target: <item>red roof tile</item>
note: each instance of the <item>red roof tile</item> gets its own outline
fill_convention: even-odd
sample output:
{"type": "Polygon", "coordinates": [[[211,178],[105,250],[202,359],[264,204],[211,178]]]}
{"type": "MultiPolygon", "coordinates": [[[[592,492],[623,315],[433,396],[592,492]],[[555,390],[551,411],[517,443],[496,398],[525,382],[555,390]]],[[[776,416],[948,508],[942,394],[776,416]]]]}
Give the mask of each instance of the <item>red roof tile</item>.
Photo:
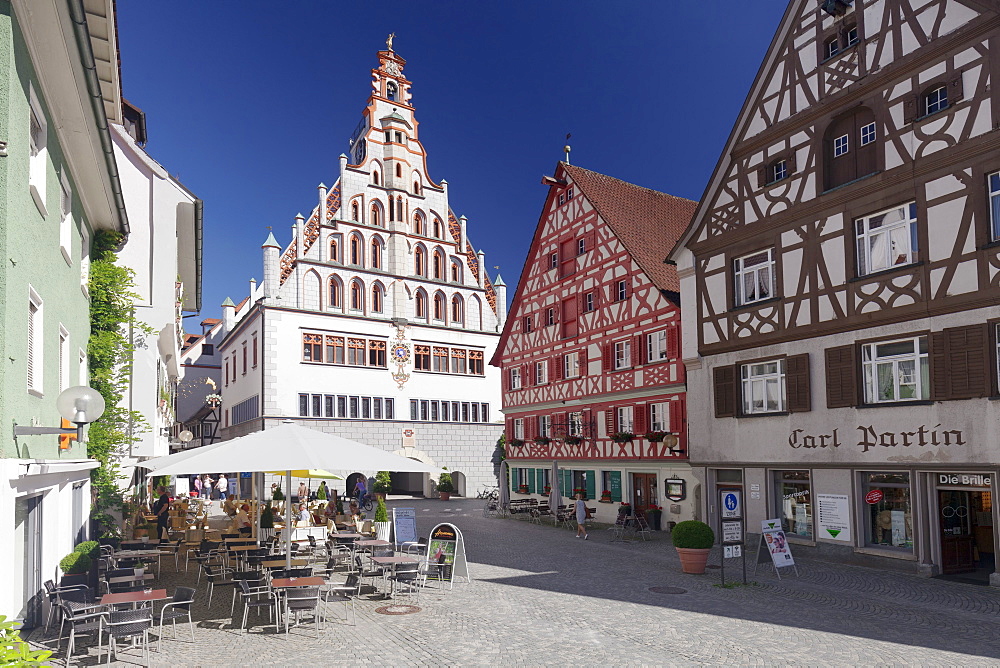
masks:
{"type": "Polygon", "coordinates": [[[688,225],[697,206],[697,202],[628,183],[624,181],[570,164],[560,163],[584,196],[588,199],[643,270],[659,288],[677,293],[681,290],[675,267],[663,262],[688,225]]]}

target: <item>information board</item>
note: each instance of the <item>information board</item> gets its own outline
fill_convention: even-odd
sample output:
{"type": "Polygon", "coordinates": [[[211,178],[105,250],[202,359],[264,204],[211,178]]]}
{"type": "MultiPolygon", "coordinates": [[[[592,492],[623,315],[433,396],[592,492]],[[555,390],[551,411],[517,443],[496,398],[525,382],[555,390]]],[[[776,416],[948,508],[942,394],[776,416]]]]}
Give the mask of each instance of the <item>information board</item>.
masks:
{"type": "Polygon", "coordinates": [[[187,476],[177,476],[174,480],[174,490],[175,496],[187,496],[190,491],[189,487],[190,481],[187,476]]]}
{"type": "Polygon", "coordinates": [[[393,533],[395,542],[398,545],[405,543],[412,543],[417,541],[417,534],[414,508],[392,508],[393,533]]]}
{"type": "Polygon", "coordinates": [[[457,578],[464,578],[468,582],[472,581],[469,574],[464,545],[464,539],[460,530],[452,524],[439,524],[433,528],[430,535],[425,565],[427,570],[431,571],[426,578],[430,580],[448,581],[450,589],[457,578]],[[436,564],[436,569],[430,566],[436,564]]]}
{"type": "Polygon", "coordinates": [[[742,543],[743,539],[742,520],[724,520],[722,523],[722,543],[742,543]]]}
{"type": "Polygon", "coordinates": [[[848,495],[816,494],[817,514],[817,537],[823,539],[852,542],[852,536],[849,499],[848,495]]]}
{"type": "Polygon", "coordinates": [[[611,493],[611,499],[614,501],[622,501],[621,488],[621,473],[618,471],[612,471],[608,477],[609,486],[609,490],[611,493]]]}

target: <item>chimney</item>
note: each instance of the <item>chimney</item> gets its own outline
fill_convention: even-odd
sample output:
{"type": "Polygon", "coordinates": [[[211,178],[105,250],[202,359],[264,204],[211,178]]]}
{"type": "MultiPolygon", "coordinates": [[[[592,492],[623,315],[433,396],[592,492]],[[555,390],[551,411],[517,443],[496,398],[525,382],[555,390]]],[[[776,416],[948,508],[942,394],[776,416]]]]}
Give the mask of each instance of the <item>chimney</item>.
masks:
{"type": "Polygon", "coordinates": [[[273,303],[273,300],[277,298],[279,286],[279,264],[280,246],[275,239],[273,233],[269,233],[268,237],[262,246],[264,266],[263,269],[263,291],[266,303],[273,303]]]}
{"type": "Polygon", "coordinates": [[[477,255],[478,255],[478,283],[481,288],[485,286],[486,271],[485,266],[485,255],[484,251],[480,250],[477,255]]]}
{"type": "Polygon", "coordinates": [[[236,322],[235,306],[231,299],[228,296],[222,304],[223,326],[223,337],[234,329],[236,322]]]}
{"type": "Polygon", "coordinates": [[[496,300],[498,324],[498,331],[502,330],[506,320],[507,312],[507,288],[499,272],[493,284],[496,294],[496,300]]]}
{"type": "Polygon", "coordinates": [[[296,247],[297,247],[296,258],[303,258],[305,255],[304,217],[300,212],[295,218],[294,231],[296,247]]]}

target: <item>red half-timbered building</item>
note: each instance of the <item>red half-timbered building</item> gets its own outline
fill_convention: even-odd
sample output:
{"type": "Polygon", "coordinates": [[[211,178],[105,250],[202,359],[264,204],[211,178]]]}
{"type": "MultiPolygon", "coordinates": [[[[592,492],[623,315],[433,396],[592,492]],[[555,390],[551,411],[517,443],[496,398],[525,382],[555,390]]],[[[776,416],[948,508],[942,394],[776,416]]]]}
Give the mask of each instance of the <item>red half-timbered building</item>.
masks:
{"type": "Polygon", "coordinates": [[[598,510],[598,520],[612,521],[622,500],[630,502],[639,513],[652,504],[665,508],[663,523],[690,518],[693,511],[689,500],[694,484],[687,461],[685,378],[680,356],[679,284],[675,268],[662,261],[690,221],[696,203],[561,162],[553,176],[542,179],[549,190],[492,365],[502,367],[505,426],[512,498],[533,494],[547,496],[553,461],[558,463],[560,492],[565,498],[582,488],[598,510]]]}

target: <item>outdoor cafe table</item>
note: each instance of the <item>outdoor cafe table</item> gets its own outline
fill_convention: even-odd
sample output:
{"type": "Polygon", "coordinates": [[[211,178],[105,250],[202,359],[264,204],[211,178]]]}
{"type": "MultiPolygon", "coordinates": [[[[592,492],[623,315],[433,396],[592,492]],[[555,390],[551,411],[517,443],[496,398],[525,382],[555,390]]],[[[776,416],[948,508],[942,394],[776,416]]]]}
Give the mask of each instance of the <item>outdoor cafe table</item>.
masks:
{"type": "MultiPolygon", "coordinates": [[[[380,556],[372,557],[371,560],[375,564],[383,566],[391,566],[393,574],[395,574],[396,566],[400,564],[419,564],[420,559],[410,556],[399,555],[395,556],[380,556]]],[[[390,598],[392,594],[392,586],[390,583],[390,589],[385,595],[390,598]]]]}
{"type": "Polygon", "coordinates": [[[368,539],[366,540],[357,540],[354,544],[358,547],[365,548],[384,547],[388,547],[394,545],[388,541],[373,539],[368,539]]]}
{"type": "Polygon", "coordinates": [[[142,602],[150,602],[169,599],[166,589],[155,589],[147,592],[143,590],[131,592],[127,592],[106,594],[100,600],[100,605],[109,605],[134,604],[142,602]]]}
{"type": "MultiPolygon", "coordinates": [[[[283,558],[282,560],[270,560],[261,562],[262,567],[267,568],[282,569],[286,567],[286,562],[283,558]]],[[[296,567],[300,567],[308,565],[308,560],[304,559],[291,559],[291,566],[296,567]]]]}
{"type": "Polygon", "coordinates": [[[278,578],[271,581],[272,588],[284,588],[299,587],[320,586],[326,583],[325,578],[315,576],[309,577],[287,578],[278,578]]]}

